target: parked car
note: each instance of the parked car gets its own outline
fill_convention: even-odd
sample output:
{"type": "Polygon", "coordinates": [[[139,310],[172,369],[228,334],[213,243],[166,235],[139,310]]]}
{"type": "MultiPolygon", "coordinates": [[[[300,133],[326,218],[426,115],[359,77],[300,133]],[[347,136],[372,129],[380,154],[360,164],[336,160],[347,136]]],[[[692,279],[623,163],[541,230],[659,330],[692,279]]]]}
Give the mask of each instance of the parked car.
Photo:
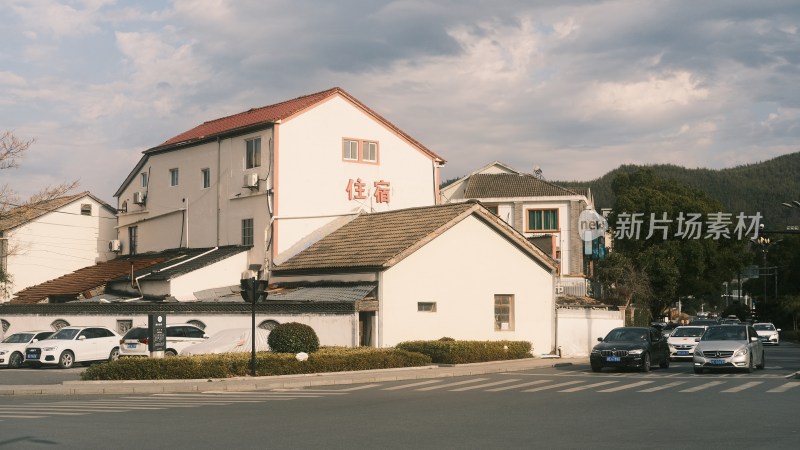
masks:
{"type": "Polygon", "coordinates": [[[667,339],[670,350],[670,357],[673,361],[682,359],[691,360],[693,357],[694,349],[697,344],[696,339],[702,336],[706,328],[705,326],[685,326],[678,326],[674,331],[667,339]]]}
{"type": "Polygon", "coordinates": [[[590,364],[593,371],[598,373],[603,367],[636,368],[644,372],[649,371],[652,364],[657,364],[663,368],[668,368],[670,363],[670,354],[667,342],[659,330],[651,327],[620,327],[612,330],[603,338],[598,338],[599,343],[592,349],[590,357],[590,364]]]}
{"type": "Polygon", "coordinates": [[[695,374],[702,374],[705,369],[738,368],[751,373],[754,368],[763,369],[765,365],[765,356],[761,340],[754,328],[746,325],[718,325],[708,327],[695,348],[693,358],[694,370],[695,374]]]}
{"type": "Polygon", "coordinates": [[[694,326],[706,326],[717,325],[721,323],[716,319],[712,318],[696,318],[689,323],[689,325],[694,326]]]}
{"type": "Polygon", "coordinates": [[[780,345],[780,340],[779,333],[782,329],[778,329],[771,323],[755,323],[753,326],[760,338],[763,344],[768,345],[780,345]]]}
{"type": "Polygon", "coordinates": [[[664,336],[668,338],[671,336],[675,329],[679,326],[677,323],[673,322],[668,322],[663,328],[661,331],[664,336]]]}
{"type": "Polygon", "coordinates": [[[38,330],[32,331],[25,331],[12,334],[5,338],[0,344],[0,366],[6,366],[10,368],[17,368],[21,367],[24,361],[25,348],[29,344],[45,339],[54,333],[52,331],[38,330]]]}
{"type": "MultiPolygon", "coordinates": [[[[180,355],[218,354],[220,353],[239,352],[252,352],[251,328],[235,328],[233,329],[225,329],[213,335],[204,342],[187,347],[181,351],[180,355]]],[[[269,335],[269,331],[256,327],[256,351],[269,351],[269,347],[267,341],[269,335]]]]}
{"type": "Polygon", "coordinates": [[[40,367],[44,365],[56,365],[61,368],[70,368],[76,363],[87,363],[99,361],[109,361],[117,359],[119,355],[119,334],[107,327],[97,326],[82,327],[78,326],[63,327],[46,339],[28,345],[25,350],[25,364],[34,367],[40,367]]]}
{"type": "MultiPolygon", "coordinates": [[[[176,356],[185,348],[192,345],[203,342],[210,337],[200,328],[191,324],[167,324],[166,329],[166,345],[165,356],[176,356]]],[[[150,353],[149,349],[149,339],[148,328],[145,326],[140,326],[129,329],[120,341],[120,357],[137,356],[149,357],[150,353]]]]}

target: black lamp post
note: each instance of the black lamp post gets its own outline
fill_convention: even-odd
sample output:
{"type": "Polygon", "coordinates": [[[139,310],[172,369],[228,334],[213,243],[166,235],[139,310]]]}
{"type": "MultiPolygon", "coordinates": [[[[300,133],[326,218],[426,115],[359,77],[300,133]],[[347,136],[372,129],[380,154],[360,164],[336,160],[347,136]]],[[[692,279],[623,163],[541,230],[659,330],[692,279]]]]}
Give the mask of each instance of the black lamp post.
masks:
{"type": "Polygon", "coordinates": [[[771,242],[769,238],[762,236],[757,237],[759,238],[752,240],[761,247],[762,255],[762,265],[763,281],[764,299],[765,305],[767,300],[767,274],[768,276],[767,257],[768,249],[771,244],[771,242]]]}
{"type": "Polygon", "coordinates": [[[252,318],[251,327],[251,376],[256,376],[256,303],[264,301],[267,296],[266,289],[269,281],[256,278],[257,272],[252,270],[243,271],[240,283],[241,291],[241,295],[244,300],[251,303],[252,318]]]}

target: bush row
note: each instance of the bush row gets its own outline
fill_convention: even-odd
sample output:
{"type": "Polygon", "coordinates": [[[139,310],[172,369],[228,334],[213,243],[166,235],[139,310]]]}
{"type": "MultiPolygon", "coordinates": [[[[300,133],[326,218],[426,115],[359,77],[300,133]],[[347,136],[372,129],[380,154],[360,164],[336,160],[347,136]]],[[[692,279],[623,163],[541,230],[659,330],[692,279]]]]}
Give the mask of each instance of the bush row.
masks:
{"type": "MultiPolygon", "coordinates": [[[[81,375],[81,380],[151,380],[225,378],[251,375],[251,353],[228,353],[217,355],[181,356],[165,358],[123,358],[109,363],[90,366],[81,375]]],[[[308,355],[307,361],[298,361],[293,353],[283,353],[261,352],[256,355],[256,376],[266,376],[315,373],[423,366],[432,363],[429,356],[400,349],[348,348],[324,348],[308,355]]]]}
{"type": "Polygon", "coordinates": [[[443,338],[437,341],[410,341],[399,343],[395,348],[413,352],[421,353],[430,357],[433,363],[444,364],[459,364],[528,358],[532,357],[532,343],[523,341],[458,341],[447,338],[443,338]]]}

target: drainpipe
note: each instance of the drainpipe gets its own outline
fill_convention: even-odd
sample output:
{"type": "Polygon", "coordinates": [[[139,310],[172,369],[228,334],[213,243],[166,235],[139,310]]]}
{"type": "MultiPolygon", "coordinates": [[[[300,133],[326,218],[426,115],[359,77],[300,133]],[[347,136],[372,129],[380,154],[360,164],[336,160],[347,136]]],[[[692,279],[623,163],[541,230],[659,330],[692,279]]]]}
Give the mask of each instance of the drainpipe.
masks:
{"type": "Polygon", "coordinates": [[[217,184],[216,209],[216,246],[219,246],[220,242],[220,215],[221,217],[220,208],[221,184],[221,143],[220,138],[221,137],[217,136],[217,169],[216,173],[217,179],[216,186],[217,184]]]}

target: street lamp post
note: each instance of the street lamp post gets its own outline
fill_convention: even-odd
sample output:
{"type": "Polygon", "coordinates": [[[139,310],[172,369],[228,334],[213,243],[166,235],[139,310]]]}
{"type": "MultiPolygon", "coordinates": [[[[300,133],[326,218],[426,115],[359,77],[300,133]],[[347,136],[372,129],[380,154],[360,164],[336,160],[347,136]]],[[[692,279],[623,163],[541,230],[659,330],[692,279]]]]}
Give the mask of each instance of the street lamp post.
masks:
{"type": "Polygon", "coordinates": [[[768,273],[767,260],[768,247],[772,244],[769,238],[763,236],[759,236],[759,237],[753,241],[758,244],[761,248],[762,254],[762,266],[763,282],[764,302],[766,305],[767,299],[767,277],[768,273]]]}
{"type": "Polygon", "coordinates": [[[251,321],[251,376],[256,377],[256,303],[264,301],[267,296],[266,289],[268,284],[268,280],[256,279],[257,272],[253,270],[248,270],[243,272],[240,281],[241,295],[244,300],[251,303],[252,320],[251,321]]]}

